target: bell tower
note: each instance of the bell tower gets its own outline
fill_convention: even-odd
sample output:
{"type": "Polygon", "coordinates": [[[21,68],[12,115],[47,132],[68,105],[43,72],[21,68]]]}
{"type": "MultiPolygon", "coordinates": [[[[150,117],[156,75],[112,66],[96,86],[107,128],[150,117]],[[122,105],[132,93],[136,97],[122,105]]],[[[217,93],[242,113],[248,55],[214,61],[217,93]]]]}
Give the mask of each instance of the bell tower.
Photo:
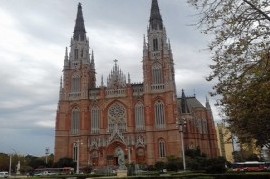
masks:
{"type": "MultiPolygon", "coordinates": [[[[65,155],[72,155],[71,148],[73,147],[73,143],[78,139],[71,137],[80,137],[86,133],[87,133],[87,125],[83,125],[85,124],[82,117],[82,111],[86,111],[89,105],[88,98],[89,89],[96,87],[96,78],[94,58],[94,52],[90,53],[89,41],[86,35],[86,33],[83,16],[81,3],[78,4],[77,15],[73,35],[70,42],[70,51],[67,47],[65,51],[63,73],[63,77],[60,82],[60,87],[58,107],[56,117],[55,144],[55,153],[56,157],[55,160],[57,160],[65,155]]],[[[84,121],[89,121],[87,117],[84,121]]]]}
{"type": "Polygon", "coordinates": [[[152,114],[145,117],[146,124],[147,138],[153,145],[148,144],[147,154],[148,160],[154,163],[155,161],[151,161],[151,158],[156,158],[161,157],[151,152],[164,141],[168,142],[173,146],[168,146],[168,152],[175,155],[177,150],[174,145],[176,144],[178,139],[174,138],[179,135],[175,127],[176,119],[178,116],[177,105],[176,90],[173,57],[169,41],[167,38],[166,32],[160,12],[158,2],[157,0],[152,0],[150,16],[147,32],[147,37],[144,37],[143,48],[143,74],[144,96],[144,101],[147,113],[152,114]],[[170,133],[166,132],[167,130],[171,130],[170,133]],[[164,136],[171,136],[169,137],[162,137],[164,136]]]}
{"type": "Polygon", "coordinates": [[[94,54],[93,50],[91,55],[89,52],[90,48],[89,45],[89,41],[86,35],[83,16],[81,3],[79,3],[78,8],[75,26],[73,36],[71,39],[70,46],[69,58],[66,53],[64,64],[64,89],[65,93],[68,98],[77,98],[86,99],[88,96],[88,89],[96,87],[95,67],[94,58],[94,54]]]}
{"type": "Polygon", "coordinates": [[[143,71],[145,92],[150,93],[157,90],[171,91],[175,91],[174,67],[173,58],[169,41],[168,41],[165,27],[164,27],[157,0],[152,0],[152,3],[149,24],[147,34],[147,39],[144,38],[143,53],[143,71]]]}

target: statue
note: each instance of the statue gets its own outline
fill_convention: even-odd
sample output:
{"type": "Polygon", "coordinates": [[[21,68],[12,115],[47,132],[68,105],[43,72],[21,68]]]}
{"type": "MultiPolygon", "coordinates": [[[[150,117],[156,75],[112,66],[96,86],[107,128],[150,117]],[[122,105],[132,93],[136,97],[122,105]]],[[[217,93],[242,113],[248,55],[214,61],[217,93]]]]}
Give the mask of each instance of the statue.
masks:
{"type": "Polygon", "coordinates": [[[121,170],[125,170],[126,169],[125,162],[124,153],[122,149],[120,148],[117,149],[117,153],[119,168],[121,170]]]}
{"type": "Polygon", "coordinates": [[[18,164],[16,166],[16,174],[20,174],[20,161],[18,161],[18,164]]]}

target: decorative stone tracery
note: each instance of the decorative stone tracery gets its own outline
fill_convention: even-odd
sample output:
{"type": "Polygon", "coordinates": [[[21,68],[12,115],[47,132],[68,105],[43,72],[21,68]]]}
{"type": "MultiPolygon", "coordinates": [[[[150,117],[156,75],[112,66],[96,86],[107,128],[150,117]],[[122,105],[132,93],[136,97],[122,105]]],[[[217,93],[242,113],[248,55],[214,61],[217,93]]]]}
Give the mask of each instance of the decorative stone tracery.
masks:
{"type": "Polygon", "coordinates": [[[108,128],[110,133],[112,133],[114,131],[119,130],[119,132],[125,132],[126,130],[126,124],[127,116],[125,107],[120,103],[118,102],[116,102],[109,108],[108,113],[108,128]]]}

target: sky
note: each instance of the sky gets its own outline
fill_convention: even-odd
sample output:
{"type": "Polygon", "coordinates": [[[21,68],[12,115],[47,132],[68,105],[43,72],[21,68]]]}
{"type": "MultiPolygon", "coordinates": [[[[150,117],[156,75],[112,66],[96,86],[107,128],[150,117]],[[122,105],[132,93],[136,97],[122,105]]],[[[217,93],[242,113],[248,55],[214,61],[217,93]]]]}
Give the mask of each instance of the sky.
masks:
{"type": "MultiPolygon", "coordinates": [[[[142,82],[143,78],[142,71],[142,62],[143,36],[146,35],[149,21],[151,4],[150,0],[57,0],[0,0],[0,58],[2,63],[0,70],[0,152],[7,153],[15,153],[23,155],[45,156],[45,148],[49,148],[50,153],[54,153],[54,131],[56,112],[59,95],[60,80],[64,62],[65,48],[69,47],[74,28],[78,3],[81,2],[86,30],[89,38],[90,48],[94,50],[96,68],[97,86],[100,86],[101,76],[107,77],[114,64],[113,60],[117,59],[120,68],[126,76],[129,72],[132,83],[142,82]]],[[[210,74],[211,54],[206,48],[210,38],[200,33],[199,29],[191,25],[196,22],[195,10],[183,0],[159,0],[159,7],[171,46],[174,58],[177,92],[179,97],[183,88],[187,97],[196,94],[197,99],[204,105],[208,95],[215,121],[220,119],[217,109],[214,105],[215,101],[208,94],[215,82],[208,82],[204,79],[210,74]]]]}

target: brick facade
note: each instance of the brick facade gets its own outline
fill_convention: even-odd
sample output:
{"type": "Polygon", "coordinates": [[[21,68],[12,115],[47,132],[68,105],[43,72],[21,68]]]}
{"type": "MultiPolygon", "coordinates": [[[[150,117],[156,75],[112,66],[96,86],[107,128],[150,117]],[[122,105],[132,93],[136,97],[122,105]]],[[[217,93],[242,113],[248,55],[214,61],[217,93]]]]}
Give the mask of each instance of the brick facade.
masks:
{"type": "MultiPolygon", "coordinates": [[[[211,110],[208,101],[205,107],[194,97],[185,97],[184,92],[181,97],[177,98],[176,91],[173,57],[170,44],[167,37],[160,13],[157,0],[152,1],[149,25],[147,32],[147,37],[144,41],[143,50],[143,83],[139,84],[132,84],[129,75],[125,76],[119,67],[116,59],[108,79],[106,85],[102,79],[101,85],[97,87],[96,83],[94,55],[90,50],[88,41],[85,30],[81,4],[78,5],[77,17],[73,37],[71,41],[69,53],[67,48],[64,61],[63,78],[60,85],[59,100],[56,118],[55,141],[55,162],[64,157],[76,158],[76,151],[75,142],[79,140],[79,158],[80,166],[86,166],[91,165],[96,167],[109,165],[118,166],[118,156],[117,151],[120,150],[124,152],[126,162],[130,161],[139,164],[145,164],[152,165],[159,161],[166,161],[166,157],[172,155],[181,157],[181,143],[179,131],[176,124],[179,119],[185,119],[187,125],[184,134],[184,143],[186,148],[200,147],[201,151],[211,157],[216,157],[218,154],[215,128],[211,110]]],[[[137,60],[139,65],[140,59],[137,60]]]]}

